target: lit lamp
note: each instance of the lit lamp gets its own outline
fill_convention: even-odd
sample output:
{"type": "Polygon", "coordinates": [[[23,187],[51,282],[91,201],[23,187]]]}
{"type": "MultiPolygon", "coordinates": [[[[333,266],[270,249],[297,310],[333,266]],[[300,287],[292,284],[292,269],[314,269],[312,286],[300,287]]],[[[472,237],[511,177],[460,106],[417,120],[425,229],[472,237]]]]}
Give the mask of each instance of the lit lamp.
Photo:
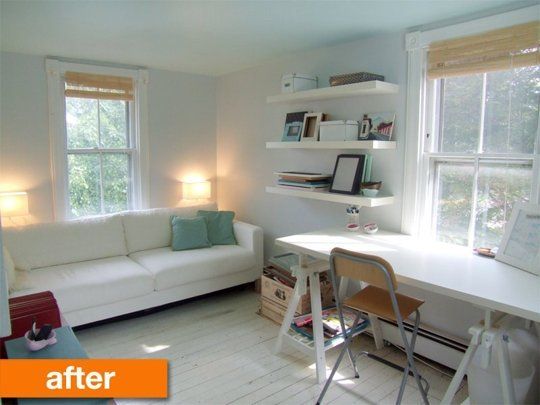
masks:
{"type": "Polygon", "coordinates": [[[187,181],[182,183],[182,189],[183,199],[193,200],[202,199],[209,199],[211,196],[211,181],[187,181]]]}
{"type": "Polygon", "coordinates": [[[2,192],[0,195],[0,212],[2,216],[6,217],[23,216],[28,215],[28,196],[26,192],[2,192]]]}

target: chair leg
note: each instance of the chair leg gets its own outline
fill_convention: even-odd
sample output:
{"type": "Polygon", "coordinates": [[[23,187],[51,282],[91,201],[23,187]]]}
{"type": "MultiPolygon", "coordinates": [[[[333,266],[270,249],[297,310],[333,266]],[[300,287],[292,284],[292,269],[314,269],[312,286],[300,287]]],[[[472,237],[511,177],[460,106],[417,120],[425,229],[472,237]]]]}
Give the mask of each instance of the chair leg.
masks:
{"type": "Polygon", "coordinates": [[[343,348],[338,357],[330,375],[327,380],[317,400],[316,404],[320,405],[323,398],[326,393],[341,362],[346,352],[349,354],[349,357],[353,365],[353,368],[355,372],[355,376],[358,374],[352,353],[350,348],[350,344],[352,341],[354,335],[354,331],[358,325],[361,318],[360,312],[358,312],[357,316],[352,326],[350,335],[348,335],[345,327],[343,316],[341,311],[339,311],[340,319],[342,323],[342,329],[345,339],[343,344],[343,348]]]}
{"type": "Polygon", "coordinates": [[[409,368],[411,369],[421,394],[424,404],[429,405],[427,394],[421,383],[420,376],[416,368],[413,355],[414,346],[416,342],[416,339],[420,321],[420,315],[418,310],[416,310],[415,323],[410,344],[409,344],[403,325],[401,317],[398,315],[398,325],[402,336],[403,342],[407,357],[408,364],[405,370],[402,382],[396,403],[400,405],[407,377],[408,376],[409,368]]]}
{"type": "Polygon", "coordinates": [[[319,396],[317,400],[317,405],[320,405],[323,398],[332,381],[335,374],[345,354],[348,351],[349,347],[349,340],[347,340],[344,344],[344,346],[339,356],[338,357],[330,375],[327,379],[322,391],[319,396]]]}

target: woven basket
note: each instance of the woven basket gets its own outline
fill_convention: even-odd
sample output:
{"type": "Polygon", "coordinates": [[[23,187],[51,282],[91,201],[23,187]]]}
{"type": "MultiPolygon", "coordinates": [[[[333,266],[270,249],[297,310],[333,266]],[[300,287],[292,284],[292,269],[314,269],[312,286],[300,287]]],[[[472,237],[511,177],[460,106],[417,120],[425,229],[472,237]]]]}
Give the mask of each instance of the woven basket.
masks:
{"type": "Polygon", "coordinates": [[[329,79],[330,86],[338,86],[356,83],[375,80],[384,81],[384,76],[366,72],[359,72],[355,73],[345,74],[331,76],[329,79]]]}

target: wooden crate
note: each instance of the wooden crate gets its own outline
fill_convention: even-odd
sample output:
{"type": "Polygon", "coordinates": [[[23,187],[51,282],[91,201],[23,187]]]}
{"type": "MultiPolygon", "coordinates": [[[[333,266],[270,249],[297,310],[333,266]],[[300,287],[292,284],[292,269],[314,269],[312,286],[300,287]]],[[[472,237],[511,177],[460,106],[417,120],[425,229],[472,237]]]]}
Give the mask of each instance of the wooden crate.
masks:
{"type": "MultiPolygon", "coordinates": [[[[266,312],[273,311],[274,319],[278,314],[280,317],[280,323],[283,318],[285,312],[294,293],[294,289],[291,287],[269,277],[264,274],[261,277],[261,308],[265,307],[266,312]]],[[[333,303],[333,290],[331,284],[327,279],[320,282],[322,307],[331,306],[333,303]]],[[[308,293],[302,296],[295,312],[296,315],[305,314],[311,312],[311,307],[310,294],[308,290],[308,293]]],[[[263,313],[262,308],[260,313],[263,313]]]]}
{"type": "Polygon", "coordinates": [[[260,314],[265,317],[279,324],[281,324],[283,320],[286,309],[280,305],[275,303],[274,302],[263,297],[261,297],[261,301],[260,314]]]}

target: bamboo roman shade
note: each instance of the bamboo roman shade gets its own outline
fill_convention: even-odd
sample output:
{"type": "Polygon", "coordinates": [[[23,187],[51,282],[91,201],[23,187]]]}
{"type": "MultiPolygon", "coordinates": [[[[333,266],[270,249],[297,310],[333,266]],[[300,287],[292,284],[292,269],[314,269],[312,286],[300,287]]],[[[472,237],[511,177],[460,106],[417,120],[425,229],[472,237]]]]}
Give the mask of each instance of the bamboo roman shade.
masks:
{"type": "Polygon", "coordinates": [[[475,35],[430,43],[428,51],[428,62],[427,75],[429,79],[436,79],[446,77],[457,76],[531,66],[540,65],[540,21],[533,22],[495,30],[475,35]]]}
{"type": "Polygon", "coordinates": [[[102,75],[67,71],[64,76],[65,82],[65,97],[91,98],[95,99],[132,101],[134,98],[134,88],[133,79],[129,77],[102,75]]]}

